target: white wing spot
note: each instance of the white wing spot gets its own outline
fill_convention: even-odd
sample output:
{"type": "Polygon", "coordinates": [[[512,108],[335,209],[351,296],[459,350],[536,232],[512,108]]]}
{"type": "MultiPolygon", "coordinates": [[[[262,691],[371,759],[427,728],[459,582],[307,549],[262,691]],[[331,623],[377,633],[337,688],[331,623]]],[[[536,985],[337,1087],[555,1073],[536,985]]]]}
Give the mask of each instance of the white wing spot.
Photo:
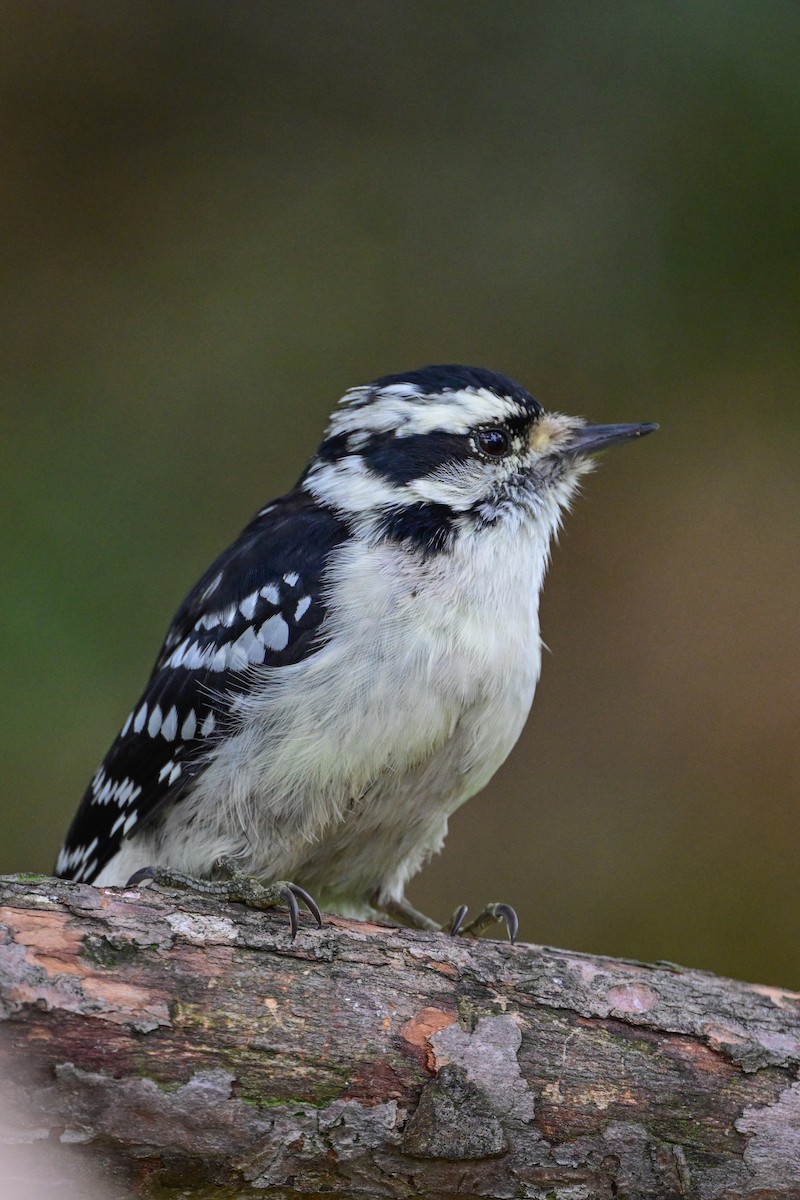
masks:
{"type": "Polygon", "coordinates": [[[88,846],[77,846],[68,851],[64,846],[59,854],[56,867],[59,874],[69,870],[73,871],[75,880],[80,880],[85,872],[87,861],[98,846],[98,840],[96,837],[88,846]]]}
{"type": "Polygon", "coordinates": [[[209,665],[211,670],[216,672],[220,672],[225,670],[228,664],[228,646],[224,645],[217,650],[209,665]]]}
{"type": "Polygon", "coordinates": [[[178,725],[178,716],[176,707],[173,706],[164,720],[160,731],[162,736],[168,741],[172,741],[176,736],[178,725]]]}
{"type": "Polygon", "coordinates": [[[307,611],[311,604],[311,596],[307,596],[300,599],[296,607],[294,615],[295,621],[299,621],[307,611]]]}
{"type": "Polygon", "coordinates": [[[194,628],[198,630],[211,629],[221,625],[228,628],[234,621],[239,607],[233,602],[223,610],[204,614],[195,623],[194,628]]]}
{"type": "Polygon", "coordinates": [[[209,712],[204,721],[201,727],[201,735],[204,737],[208,737],[213,733],[215,726],[215,718],[213,712],[209,712]]]}
{"type": "Polygon", "coordinates": [[[196,661],[201,657],[196,643],[188,640],[180,650],[179,654],[174,656],[174,660],[170,665],[177,666],[182,666],[188,669],[200,664],[196,661]]]}
{"type": "Polygon", "coordinates": [[[175,762],[171,759],[161,769],[158,776],[158,782],[163,782],[163,781],[175,766],[175,762]]]}
{"type": "Polygon", "coordinates": [[[127,734],[133,720],[134,713],[132,711],[127,718],[122,728],[120,736],[124,738],[127,734]]]}
{"type": "Polygon", "coordinates": [[[182,771],[182,765],[178,762],[173,768],[169,775],[168,784],[171,786],[180,775],[182,771]]]}
{"type": "Polygon", "coordinates": [[[138,814],[136,811],[132,811],[128,816],[123,824],[122,831],[123,836],[126,836],[130,830],[136,823],[138,819],[138,814]]]}
{"type": "Polygon", "coordinates": [[[248,620],[252,620],[254,615],[257,602],[259,598],[259,591],[255,591],[240,602],[239,609],[244,617],[248,620]]]}
{"type": "Polygon", "coordinates": [[[118,780],[108,779],[103,771],[102,776],[102,786],[98,786],[101,778],[100,773],[96,778],[97,783],[93,783],[93,795],[94,803],[101,805],[112,803],[121,808],[126,806],[134,800],[141,792],[141,786],[137,786],[134,780],[128,777],[118,780]]]}
{"type": "Polygon", "coordinates": [[[144,703],[141,707],[136,715],[133,727],[135,733],[140,733],[144,727],[145,723],[147,719],[148,709],[147,703],[144,703]]]}
{"type": "Polygon", "coordinates": [[[194,709],[191,709],[185,719],[181,728],[181,738],[184,740],[191,740],[195,735],[197,722],[194,709]]]}
{"type": "Polygon", "coordinates": [[[158,703],[153,709],[150,716],[147,727],[149,736],[154,737],[158,734],[162,720],[162,711],[158,703]]]}
{"type": "Polygon", "coordinates": [[[190,642],[187,647],[182,657],[183,661],[179,664],[188,669],[199,669],[208,666],[215,652],[216,647],[212,644],[201,650],[197,642],[190,642]]]}
{"type": "Polygon", "coordinates": [[[174,667],[182,665],[184,658],[189,646],[189,640],[185,639],[172,653],[167,661],[167,665],[174,667]]]}
{"type": "Polygon", "coordinates": [[[230,648],[231,664],[237,667],[243,667],[250,663],[256,664],[264,662],[265,646],[258,640],[253,626],[248,626],[230,648]]]}
{"type": "Polygon", "coordinates": [[[291,573],[284,574],[283,578],[289,587],[294,587],[297,583],[299,579],[299,575],[294,572],[289,572],[291,573]]]}
{"type": "Polygon", "coordinates": [[[270,603],[277,605],[280,603],[280,596],[278,588],[273,584],[264,586],[260,590],[260,595],[270,603]]]}
{"type": "Polygon", "coordinates": [[[259,631],[259,637],[269,649],[280,651],[285,648],[289,640],[289,628],[282,616],[276,614],[263,623],[259,631]]]}

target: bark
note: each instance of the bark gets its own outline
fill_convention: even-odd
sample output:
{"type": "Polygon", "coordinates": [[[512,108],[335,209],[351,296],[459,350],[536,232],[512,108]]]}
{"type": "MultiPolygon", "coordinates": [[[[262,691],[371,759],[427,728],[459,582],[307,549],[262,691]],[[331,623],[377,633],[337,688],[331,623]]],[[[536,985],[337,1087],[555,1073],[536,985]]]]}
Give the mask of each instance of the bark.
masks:
{"type": "Polygon", "coordinates": [[[15,1103],[14,1138],[80,1143],[77,1153],[99,1161],[113,1195],[298,1196],[324,1193],[357,1197],[545,1197],[555,1200],[632,1197],[765,1200],[800,1196],[800,995],[779,988],[744,984],[666,964],[646,965],[535,946],[461,940],[327,917],[321,931],[306,919],[292,944],[285,912],[257,913],[204,898],[152,889],[98,889],[51,880],[0,879],[0,999],[3,1090],[15,1103]]]}

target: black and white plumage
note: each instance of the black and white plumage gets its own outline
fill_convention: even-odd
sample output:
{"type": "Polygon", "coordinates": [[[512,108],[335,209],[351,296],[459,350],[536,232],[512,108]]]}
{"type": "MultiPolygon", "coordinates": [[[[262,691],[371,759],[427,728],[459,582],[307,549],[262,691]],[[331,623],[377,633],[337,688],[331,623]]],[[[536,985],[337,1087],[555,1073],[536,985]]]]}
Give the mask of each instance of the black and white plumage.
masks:
{"type": "Polygon", "coordinates": [[[293,492],[265,507],[207,571],[176,614],[147,685],[86,792],[55,867],[60,876],[102,884],[123,884],[138,869],[160,865],[206,879],[222,857],[268,883],[289,879],[314,893],[323,905],[355,916],[402,908],[405,883],[443,842],[449,814],[486,783],[514,746],[528,713],[540,671],[539,599],[553,535],[594,450],[649,432],[654,426],[587,426],[582,420],[549,413],[521,386],[494,372],[460,366],[434,366],[350,390],[333,416],[324,440],[293,492]]]}
{"type": "Polygon", "coordinates": [[[262,510],[230,548],[224,552],[190,592],[173,621],[144,692],[92,780],[56,864],[56,874],[92,882],[115,858],[124,840],[132,839],[140,824],[157,828],[160,812],[182,797],[229,726],[232,700],[250,686],[255,667],[278,667],[297,662],[310,652],[323,619],[322,576],[328,552],[344,537],[345,524],[329,511],[321,510],[306,493],[294,492],[262,510]]]}

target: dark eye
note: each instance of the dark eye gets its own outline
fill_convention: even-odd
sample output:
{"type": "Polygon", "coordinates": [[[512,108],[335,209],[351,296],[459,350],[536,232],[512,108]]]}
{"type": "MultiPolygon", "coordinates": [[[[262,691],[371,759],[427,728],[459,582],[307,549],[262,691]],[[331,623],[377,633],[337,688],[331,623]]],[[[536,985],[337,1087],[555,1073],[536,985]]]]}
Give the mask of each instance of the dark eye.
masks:
{"type": "Polygon", "coordinates": [[[478,449],[484,454],[493,458],[500,458],[510,453],[513,445],[511,437],[507,430],[499,426],[494,426],[478,430],[475,436],[475,441],[478,449]]]}

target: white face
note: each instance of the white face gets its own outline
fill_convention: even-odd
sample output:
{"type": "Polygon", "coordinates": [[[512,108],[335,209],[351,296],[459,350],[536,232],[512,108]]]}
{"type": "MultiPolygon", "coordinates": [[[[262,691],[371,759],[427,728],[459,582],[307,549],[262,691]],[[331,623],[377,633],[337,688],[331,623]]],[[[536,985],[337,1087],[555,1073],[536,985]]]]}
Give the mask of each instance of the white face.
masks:
{"type": "Polygon", "coordinates": [[[331,420],[318,458],[311,466],[304,484],[320,502],[354,513],[365,514],[403,506],[443,506],[455,514],[471,515],[477,523],[497,521],[506,511],[523,510],[534,519],[538,509],[567,504],[580,475],[590,468],[590,460],[563,453],[572,435],[585,424],[581,419],[546,413],[528,394],[504,395],[486,387],[462,388],[425,395],[409,383],[396,383],[382,388],[366,387],[349,391],[331,420]]]}

